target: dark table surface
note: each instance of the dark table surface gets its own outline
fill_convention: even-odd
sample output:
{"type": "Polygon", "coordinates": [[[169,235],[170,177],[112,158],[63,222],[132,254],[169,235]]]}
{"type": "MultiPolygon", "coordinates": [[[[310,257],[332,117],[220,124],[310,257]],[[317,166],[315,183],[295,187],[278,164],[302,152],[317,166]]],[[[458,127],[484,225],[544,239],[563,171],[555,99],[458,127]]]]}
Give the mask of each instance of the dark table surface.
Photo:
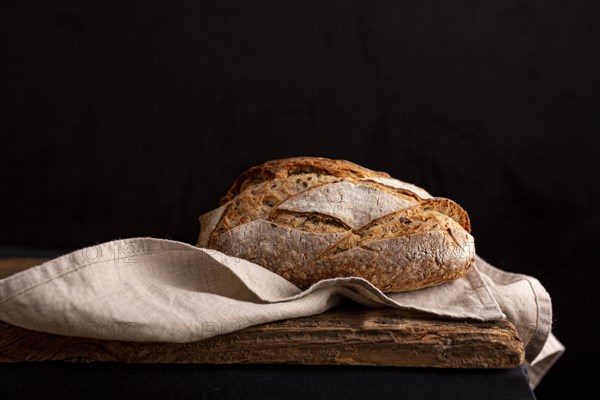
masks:
{"type": "Polygon", "coordinates": [[[102,363],[76,364],[57,362],[0,364],[0,373],[3,382],[0,386],[2,398],[99,398],[115,398],[230,399],[256,398],[265,399],[383,399],[392,398],[415,399],[509,399],[514,400],[535,398],[528,385],[525,368],[477,370],[332,366],[258,365],[195,365],[102,363]]]}

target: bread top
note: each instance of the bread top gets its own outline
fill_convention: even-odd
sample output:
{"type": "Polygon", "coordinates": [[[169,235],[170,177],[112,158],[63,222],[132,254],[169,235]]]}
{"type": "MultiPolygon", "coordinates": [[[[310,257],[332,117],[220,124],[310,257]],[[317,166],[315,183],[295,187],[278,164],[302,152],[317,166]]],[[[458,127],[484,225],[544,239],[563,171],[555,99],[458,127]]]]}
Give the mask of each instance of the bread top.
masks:
{"type": "Polygon", "coordinates": [[[342,178],[391,178],[389,174],[382,172],[374,171],[345,160],[336,160],[319,157],[295,157],[268,161],[260,165],[252,167],[240,175],[236,180],[228,192],[220,201],[220,205],[227,203],[234,197],[242,192],[248,187],[269,180],[276,179],[285,179],[293,175],[309,174],[326,175],[342,178]]]}
{"type": "Polygon", "coordinates": [[[444,215],[455,221],[466,231],[470,233],[470,222],[467,212],[452,200],[433,197],[422,188],[393,178],[388,173],[371,170],[345,160],[334,160],[317,157],[298,157],[270,161],[251,168],[240,175],[226,195],[221,200],[222,207],[217,217],[211,213],[210,232],[205,231],[207,221],[203,221],[203,238],[199,244],[211,247],[215,238],[231,229],[255,220],[266,220],[281,226],[318,234],[352,232],[353,242],[359,236],[371,241],[391,236],[401,236],[433,229],[432,223],[444,215]]]}

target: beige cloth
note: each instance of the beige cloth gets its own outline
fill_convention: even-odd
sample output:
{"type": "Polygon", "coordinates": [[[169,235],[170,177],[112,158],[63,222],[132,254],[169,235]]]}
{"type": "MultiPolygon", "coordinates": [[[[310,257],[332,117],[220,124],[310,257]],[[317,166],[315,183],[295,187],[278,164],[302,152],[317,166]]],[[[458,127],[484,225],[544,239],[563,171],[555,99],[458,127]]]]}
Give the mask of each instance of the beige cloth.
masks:
{"type": "Polygon", "coordinates": [[[441,316],[487,320],[509,319],[516,327],[526,346],[526,354],[532,385],[537,384],[543,375],[565,349],[550,333],[552,314],[550,297],[539,282],[531,277],[500,271],[478,257],[475,267],[463,278],[434,287],[410,292],[384,294],[362,278],[344,278],[324,280],[303,291],[281,277],[253,263],[212,250],[198,248],[181,242],[149,238],[137,238],[110,242],[82,249],[0,280],[0,320],[24,328],[58,334],[112,340],[177,342],[190,342],[267,322],[322,313],[347,298],[367,306],[417,309],[441,316]]]}

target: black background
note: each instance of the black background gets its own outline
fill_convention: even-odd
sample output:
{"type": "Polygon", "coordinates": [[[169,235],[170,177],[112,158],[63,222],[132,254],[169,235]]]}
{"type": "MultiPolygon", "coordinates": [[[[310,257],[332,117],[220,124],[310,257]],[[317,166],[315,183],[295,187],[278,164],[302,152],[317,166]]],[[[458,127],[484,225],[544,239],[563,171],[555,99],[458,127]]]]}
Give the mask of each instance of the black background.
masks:
{"type": "Polygon", "coordinates": [[[74,248],[119,238],[148,235],[196,243],[199,214],[214,208],[239,172],[269,159],[303,155],[344,158],[419,185],[436,195],[456,199],[470,214],[478,253],[497,267],[538,277],[553,297],[556,334],[568,349],[536,391],[539,398],[574,398],[591,393],[591,364],[599,349],[590,323],[598,317],[595,300],[598,236],[600,94],[600,1],[482,1],[436,1],[314,2],[175,2],[23,1],[3,12],[0,28],[2,83],[0,176],[2,186],[0,245],[74,248]]]}

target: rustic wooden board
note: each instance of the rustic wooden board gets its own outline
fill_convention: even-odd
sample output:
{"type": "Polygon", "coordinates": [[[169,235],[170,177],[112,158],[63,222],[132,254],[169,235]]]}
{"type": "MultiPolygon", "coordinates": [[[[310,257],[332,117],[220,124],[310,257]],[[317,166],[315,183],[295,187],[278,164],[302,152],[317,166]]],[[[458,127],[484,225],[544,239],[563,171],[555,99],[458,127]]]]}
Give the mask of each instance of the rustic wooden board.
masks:
{"type": "Polygon", "coordinates": [[[48,260],[39,258],[5,258],[0,260],[0,279],[4,278],[10,275],[25,269],[29,267],[41,264],[48,260]]]}
{"type": "Polygon", "coordinates": [[[104,361],[135,363],[267,364],[343,365],[363,365],[462,368],[512,368],[524,362],[524,349],[513,325],[507,321],[490,322],[449,320],[418,313],[389,308],[373,309],[353,304],[346,304],[319,315],[260,325],[197,342],[184,344],[146,343],[117,341],[103,341],[84,338],[61,336],[28,330],[0,322],[0,362],[45,361],[93,362],[104,361]]]}

